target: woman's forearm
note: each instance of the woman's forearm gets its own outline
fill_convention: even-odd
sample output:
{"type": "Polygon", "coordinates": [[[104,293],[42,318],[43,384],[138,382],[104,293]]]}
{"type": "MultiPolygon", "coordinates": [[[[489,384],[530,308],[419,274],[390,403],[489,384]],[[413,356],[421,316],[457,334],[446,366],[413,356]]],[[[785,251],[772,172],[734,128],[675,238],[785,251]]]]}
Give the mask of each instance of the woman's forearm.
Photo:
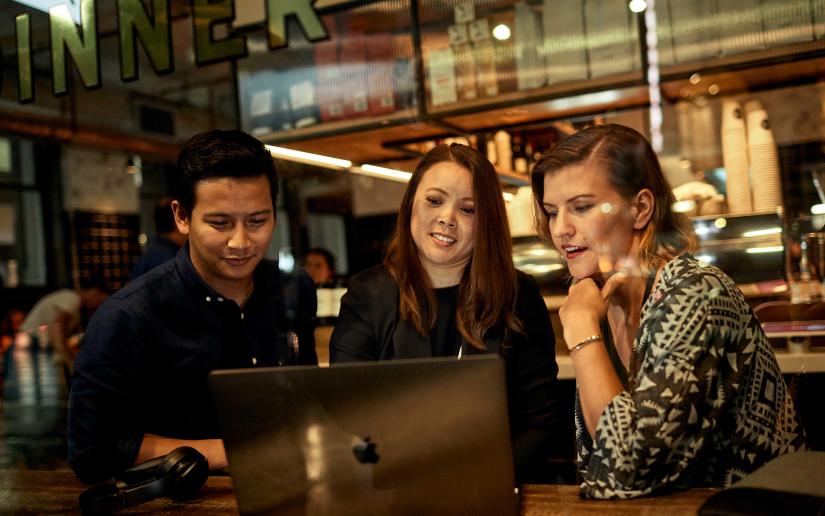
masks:
{"type": "Polygon", "coordinates": [[[614,369],[606,349],[602,342],[598,341],[580,348],[572,354],[572,358],[583,416],[589,435],[593,437],[600,417],[604,410],[613,398],[622,391],[623,387],[614,369]]]}
{"type": "Polygon", "coordinates": [[[178,447],[184,446],[188,446],[197,450],[207,458],[210,471],[215,471],[227,469],[228,463],[223,443],[221,439],[186,440],[168,438],[150,434],[146,434],[140,447],[136,461],[138,463],[167,454],[178,447]]]}

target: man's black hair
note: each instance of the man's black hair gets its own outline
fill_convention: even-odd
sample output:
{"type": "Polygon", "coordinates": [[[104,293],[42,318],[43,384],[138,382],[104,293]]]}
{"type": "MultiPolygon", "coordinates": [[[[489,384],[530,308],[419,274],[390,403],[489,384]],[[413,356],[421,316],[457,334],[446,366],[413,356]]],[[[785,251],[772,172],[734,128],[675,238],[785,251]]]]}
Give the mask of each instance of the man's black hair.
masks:
{"type": "Polygon", "coordinates": [[[172,197],[162,197],[155,206],[153,216],[155,224],[155,229],[157,234],[166,234],[177,231],[177,228],[173,212],[171,207],[172,197]]]}
{"type": "Polygon", "coordinates": [[[189,215],[194,207],[196,185],[201,181],[219,178],[251,178],[263,176],[268,177],[274,211],[278,192],[278,181],[273,158],[262,142],[244,132],[236,130],[214,130],[198,134],[189,139],[179,153],[177,163],[176,198],[189,215]]]}

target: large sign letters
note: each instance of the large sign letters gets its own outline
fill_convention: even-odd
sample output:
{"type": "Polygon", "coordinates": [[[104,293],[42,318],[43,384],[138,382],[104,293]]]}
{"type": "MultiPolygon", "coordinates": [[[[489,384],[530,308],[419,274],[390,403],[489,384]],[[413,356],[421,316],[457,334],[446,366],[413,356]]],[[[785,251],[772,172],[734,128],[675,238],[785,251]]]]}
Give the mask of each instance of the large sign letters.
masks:
{"type": "MultiPolygon", "coordinates": [[[[72,0],[79,3],[79,20],[76,11],[74,19],[66,2],[48,8],[53,94],[59,96],[68,93],[68,63],[73,62],[84,88],[93,89],[101,87],[100,58],[98,36],[96,0],[72,0]]],[[[169,0],[116,0],[121,81],[127,82],[139,79],[138,47],[140,43],[154,70],[158,75],[174,72],[173,48],[169,0]]],[[[216,38],[215,25],[233,21],[235,14],[235,1],[253,1],[249,0],[191,0],[193,36],[196,65],[204,65],[247,56],[247,38],[241,34],[231,34],[216,38]]],[[[288,46],[286,19],[294,16],[310,42],[328,38],[328,34],[313,6],[314,0],[257,0],[266,4],[266,28],[269,48],[274,50],[288,46]]],[[[18,89],[18,100],[22,103],[32,102],[35,98],[32,58],[33,51],[30,14],[19,14],[15,19],[18,89]]]]}
{"type": "Polygon", "coordinates": [[[125,82],[139,79],[137,48],[137,41],[141,42],[155,72],[160,75],[171,72],[174,68],[170,16],[168,0],[152,0],[152,16],[148,13],[142,0],[117,0],[119,35],[119,48],[121,79],[125,82]]]}

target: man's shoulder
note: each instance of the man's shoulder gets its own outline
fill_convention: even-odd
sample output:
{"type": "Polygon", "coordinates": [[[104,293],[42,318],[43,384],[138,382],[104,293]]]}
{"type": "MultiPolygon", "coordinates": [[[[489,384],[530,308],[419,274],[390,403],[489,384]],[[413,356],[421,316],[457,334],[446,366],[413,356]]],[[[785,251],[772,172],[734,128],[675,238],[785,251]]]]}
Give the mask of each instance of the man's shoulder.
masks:
{"type": "Polygon", "coordinates": [[[158,236],[156,239],[152,240],[141,255],[136,264],[133,273],[133,277],[137,277],[166,262],[175,258],[180,248],[179,246],[170,240],[158,236]]]}
{"type": "Polygon", "coordinates": [[[175,261],[171,260],[160,265],[131,281],[110,296],[108,300],[116,304],[137,305],[157,305],[170,298],[179,296],[183,283],[177,270],[175,261]]]}

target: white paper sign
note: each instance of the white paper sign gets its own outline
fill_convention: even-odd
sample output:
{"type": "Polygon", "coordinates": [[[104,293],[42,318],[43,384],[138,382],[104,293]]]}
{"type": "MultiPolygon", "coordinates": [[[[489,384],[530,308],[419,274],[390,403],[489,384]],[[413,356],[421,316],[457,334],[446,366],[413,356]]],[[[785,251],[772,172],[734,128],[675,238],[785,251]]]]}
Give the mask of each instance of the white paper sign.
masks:
{"type": "Polygon", "coordinates": [[[490,35],[489,23],[487,18],[482,18],[469,23],[469,39],[474,42],[481,41],[489,39],[490,35]]]}
{"type": "Polygon", "coordinates": [[[428,65],[430,82],[429,82],[431,98],[431,102],[433,106],[457,102],[457,95],[453,54],[452,49],[448,49],[433,51],[429,53],[428,65]]]}
{"type": "Polygon", "coordinates": [[[468,3],[455,6],[454,9],[455,23],[466,23],[471,21],[475,18],[474,3],[468,3]]]}
{"type": "Polygon", "coordinates": [[[266,89],[268,90],[259,91],[252,94],[250,102],[250,116],[254,117],[257,116],[263,116],[272,113],[272,90],[266,89]]]}
{"type": "Polygon", "coordinates": [[[468,29],[466,24],[456,24],[448,27],[448,35],[450,44],[454,46],[464,44],[468,42],[468,29]]]}

